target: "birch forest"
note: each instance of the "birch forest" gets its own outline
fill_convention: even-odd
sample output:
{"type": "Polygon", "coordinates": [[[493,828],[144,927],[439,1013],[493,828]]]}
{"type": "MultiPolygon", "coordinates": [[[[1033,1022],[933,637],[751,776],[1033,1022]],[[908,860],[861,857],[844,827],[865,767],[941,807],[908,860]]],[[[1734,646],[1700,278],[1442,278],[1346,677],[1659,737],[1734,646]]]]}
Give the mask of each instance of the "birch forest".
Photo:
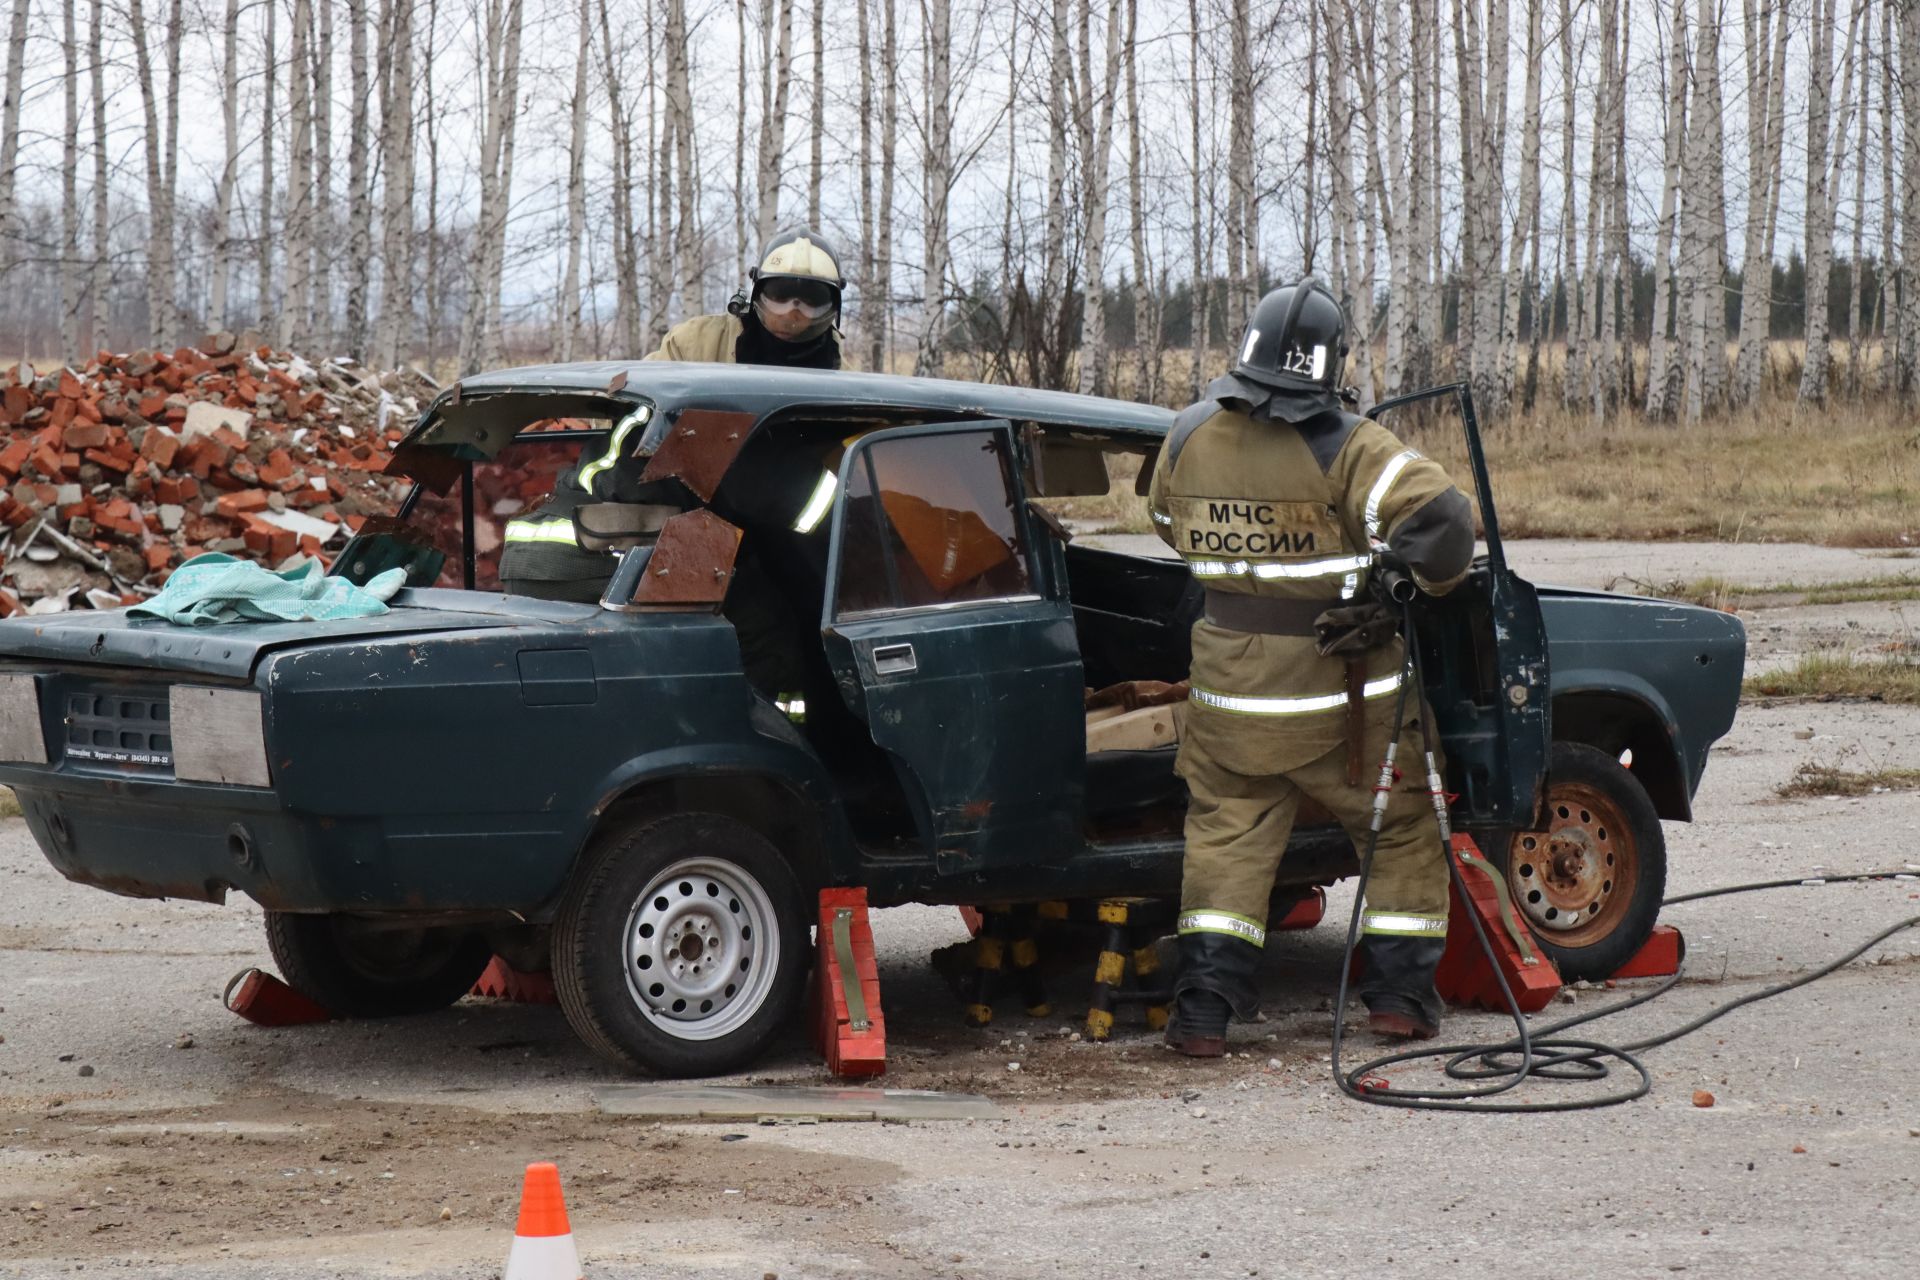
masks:
{"type": "Polygon", "coordinates": [[[456,374],[509,363],[644,355],[674,321],[723,306],[769,233],[804,221],[829,235],[847,274],[847,363],[1183,403],[1224,364],[1261,291],[1312,273],[1343,296],[1357,334],[1351,377],[1363,402],[1441,380],[1468,379],[1487,418],[1560,410],[1688,424],[1773,399],[1819,404],[1920,391],[1920,87],[1920,5],[1886,0],[968,0],[5,0],[10,30],[0,131],[0,344],[40,362],[187,343],[225,329],[298,351],[456,374]]]}

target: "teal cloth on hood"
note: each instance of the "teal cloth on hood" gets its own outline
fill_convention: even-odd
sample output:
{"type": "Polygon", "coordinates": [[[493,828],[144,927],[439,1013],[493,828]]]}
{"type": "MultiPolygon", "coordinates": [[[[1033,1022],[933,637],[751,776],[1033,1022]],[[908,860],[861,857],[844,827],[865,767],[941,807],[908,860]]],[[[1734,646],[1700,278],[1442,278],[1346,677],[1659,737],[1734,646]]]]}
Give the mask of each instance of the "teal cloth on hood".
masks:
{"type": "Polygon", "coordinates": [[[209,553],[192,558],[176,569],[156,596],[129,609],[128,617],[163,619],[178,626],[207,626],[228,623],[332,620],[368,616],[388,612],[386,601],[404,585],[407,570],[400,567],[379,573],[362,588],[341,577],[325,575],[317,559],[281,573],[227,554],[209,553]]]}

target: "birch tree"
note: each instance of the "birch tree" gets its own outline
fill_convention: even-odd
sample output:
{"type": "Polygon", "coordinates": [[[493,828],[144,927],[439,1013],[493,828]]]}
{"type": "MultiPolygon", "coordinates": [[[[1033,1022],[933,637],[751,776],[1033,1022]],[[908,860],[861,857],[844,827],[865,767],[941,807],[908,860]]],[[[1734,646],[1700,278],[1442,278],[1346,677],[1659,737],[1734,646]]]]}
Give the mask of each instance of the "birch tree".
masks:
{"type": "Polygon", "coordinates": [[[480,149],[480,199],[469,281],[467,308],[463,318],[458,360],[462,376],[484,369],[498,349],[500,339],[498,302],[511,178],[511,134],[517,115],[517,87],[524,0],[489,0],[485,9],[482,53],[485,114],[480,149]]]}
{"type": "Polygon", "coordinates": [[[92,129],[93,178],[92,183],[92,261],[89,294],[88,334],[80,346],[82,351],[97,349],[107,343],[110,277],[107,96],[104,71],[104,0],[90,0],[88,47],[92,129]]]}
{"type": "Polygon", "coordinates": [[[223,54],[222,115],[224,154],[216,188],[213,231],[213,257],[210,289],[209,324],[218,327],[227,323],[229,293],[235,260],[232,224],[234,197],[239,174],[241,147],[239,120],[240,85],[238,64],[239,0],[226,0],[222,32],[223,54]]]}
{"type": "Polygon", "coordinates": [[[334,58],[334,0],[317,0],[317,38],[312,49],[313,105],[312,109],[314,154],[312,218],[318,240],[312,276],[314,336],[330,352],[334,339],[332,288],[333,249],[336,233],[333,210],[332,73],[334,58]]]}
{"type": "Polygon", "coordinates": [[[923,0],[922,11],[925,30],[926,102],[922,181],[924,213],[923,256],[924,302],[915,372],[919,376],[939,376],[945,325],[945,283],[950,257],[948,224],[953,173],[951,79],[952,26],[950,0],[923,0]]]}
{"type": "Polygon", "coordinates": [[[1698,0],[1693,74],[1694,102],[1687,146],[1687,188],[1682,217],[1687,309],[1686,343],[1687,381],[1683,418],[1696,424],[1716,402],[1722,383],[1715,366],[1725,367],[1722,290],[1724,280],[1722,197],[1712,189],[1717,179],[1722,136],[1717,54],[1720,33],[1713,0],[1698,0]]]}
{"type": "MultiPolygon", "coordinates": [[[[1837,0],[1818,0],[1816,18],[1809,26],[1810,42],[1806,182],[1806,286],[1805,357],[1799,389],[1800,401],[1818,404],[1826,403],[1830,377],[1830,346],[1829,301],[1835,221],[1835,188],[1845,165],[1846,136],[1851,124],[1855,42],[1862,16],[1858,0],[1852,5],[1841,59],[1842,77],[1836,123],[1831,98],[1837,0]]],[[[1857,257],[1852,270],[1858,275],[1857,257]]]]}
{"type": "Polygon", "coordinates": [[[1133,272],[1133,316],[1135,360],[1134,395],[1149,401],[1158,400],[1160,388],[1161,351],[1158,316],[1150,283],[1144,207],[1145,168],[1143,159],[1137,66],[1138,34],[1138,0],[1125,0],[1126,24],[1121,64],[1124,69],[1128,127],[1128,199],[1129,235],[1133,272]]]}
{"type": "Polygon", "coordinates": [[[1743,56],[1747,80],[1748,212],[1742,283],[1741,315],[1732,392],[1735,405],[1751,403],[1761,391],[1771,319],[1773,226],[1778,214],[1784,134],[1786,62],[1789,30],[1788,15],[1772,0],[1743,0],[1744,31],[1743,56]]]}
{"type": "Polygon", "coordinates": [[[586,162],[588,71],[593,46],[589,0],[579,0],[578,37],[570,116],[567,187],[567,236],[560,296],[559,358],[563,363],[573,361],[582,335],[582,307],[580,272],[586,217],[586,162]]]}
{"type": "Polygon", "coordinates": [[[1203,235],[1202,189],[1205,167],[1201,144],[1201,38],[1197,0],[1188,0],[1189,31],[1189,187],[1191,194],[1191,271],[1190,296],[1192,339],[1190,396],[1197,401],[1204,385],[1211,313],[1210,301],[1212,266],[1203,235]]]}
{"type": "MultiPolygon", "coordinates": [[[[275,318],[273,292],[274,239],[272,234],[274,201],[274,112],[277,101],[275,86],[279,55],[276,33],[277,4],[269,3],[264,6],[263,38],[260,56],[263,84],[260,139],[259,184],[255,234],[258,326],[263,333],[271,331],[275,318]]],[[[390,9],[394,0],[383,0],[390,9]]]]}
{"type": "Polygon", "coordinates": [[[289,41],[290,134],[285,235],[286,293],[277,328],[277,344],[287,347],[305,347],[310,336],[309,287],[313,259],[312,188],[313,148],[308,51],[312,12],[309,0],[293,0],[289,41]]]}
{"type": "Polygon", "coordinates": [[[347,0],[347,20],[349,25],[348,206],[345,272],[346,281],[345,348],[354,360],[365,360],[367,352],[373,202],[369,164],[369,90],[366,0],[347,0]]]}
{"type": "MultiPolygon", "coordinates": [[[[373,343],[375,361],[384,368],[397,365],[412,328],[414,297],[412,208],[415,182],[413,41],[415,24],[412,5],[403,0],[383,0],[382,44],[385,73],[382,77],[381,126],[383,184],[381,305],[373,343]]],[[[466,321],[478,324],[485,316],[478,288],[469,291],[466,321]]],[[[473,371],[466,363],[467,348],[462,345],[462,374],[473,371]]]]}
{"type": "MultiPolygon", "coordinates": [[[[0,276],[4,276],[13,266],[16,250],[18,211],[16,207],[16,182],[20,142],[20,121],[24,89],[25,58],[30,12],[30,0],[15,0],[12,9],[4,104],[0,109],[0,276]]],[[[134,14],[138,14],[138,0],[134,0],[134,14]]],[[[144,33],[140,37],[144,57],[144,33]]],[[[139,18],[134,17],[134,26],[139,27],[139,18]]]]}
{"type": "Polygon", "coordinates": [[[1108,11],[1105,23],[1105,54],[1103,64],[1096,69],[1091,56],[1091,0],[1080,0],[1078,34],[1079,69],[1076,113],[1085,189],[1086,229],[1084,238],[1082,348],[1076,387],[1083,394],[1102,392],[1106,386],[1106,352],[1104,281],[1112,124],[1119,74],[1121,21],[1117,12],[1108,11]]]}
{"type": "MultiPolygon", "coordinates": [[[[1677,411],[1681,371],[1675,358],[1675,276],[1672,258],[1677,206],[1681,190],[1687,107],[1686,10],[1684,0],[1672,0],[1666,50],[1663,184],[1653,260],[1654,286],[1649,347],[1645,414],[1654,419],[1670,419],[1677,411]]],[[[1757,134],[1752,131],[1753,98],[1749,93],[1749,137],[1764,136],[1764,128],[1757,134]]],[[[1748,62],[1749,76],[1753,75],[1753,60],[1749,49],[1748,62]]],[[[1746,0],[1750,11],[1754,0],[1746,0]]]]}
{"type": "MultiPolygon", "coordinates": [[[[164,346],[177,331],[174,253],[174,225],[169,156],[177,139],[161,133],[161,90],[155,82],[146,17],[140,0],[129,0],[129,31],[136,54],[136,74],[144,120],[144,145],[148,202],[148,252],[147,293],[150,340],[164,346]]],[[[177,51],[181,33],[179,0],[174,0],[164,38],[170,61],[177,67],[177,51]]],[[[0,226],[11,226],[11,190],[0,192],[0,226]]],[[[0,153],[0,171],[10,183],[13,165],[11,157],[0,153]]],[[[11,57],[18,59],[22,45],[16,42],[11,57]]],[[[26,0],[17,0],[16,14],[25,8],[26,0]]]]}
{"type": "Polygon", "coordinates": [[[1237,336],[1249,316],[1259,288],[1257,247],[1249,233],[1257,217],[1255,206],[1252,41],[1249,0],[1231,0],[1230,55],[1230,119],[1228,181],[1231,194],[1227,215],[1228,294],[1227,330],[1237,336]]]}
{"type": "Polygon", "coordinates": [[[812,76],[810,110],[810,137],[807,226],[816,229],[821,228],[823,172],[823,140],[825,132],[825,80],[824,71],[825,49],[823,20],[825,0],[813,0],[811,8],[811,34],[812,76]]]}
{"type": "Polygon", "coordinates": [[[69,3],[63,8],[62,49],[64,66],[63,101],[61,220],[59,251],[60,350],[78,361],[87,355],[81,330],[82,304],[79,243],[80,221],[78,185],[80,113],[78,95],[78,46],[75,4],[69,3]]]}
{"type": "Polygon", "coordinates": [[[888,370],[887,356],[891,349],[893,254],[893,206],[896,171],[896,142],[898,131],[898,105],[896,0],[878,0],[882,21],[882,98],[880,124],[881,175],[877,221],[874,286],[878,294],[877,313],[870,329],[869,368],[883,372],[888,370]]]}
{"type": "Polygon", "coordinates": [[[1911,274],[1912,263],[1920,260],[1920,5],[1899,5],[1899,45],[1902,154],[1900,216],[1901,235],[1898,304],[1899,329],[1894,354],[1893,389],[1902,400],[1911,403],[1920,387],[1920,289],[1915,289],[1911,274]]]}
{"type": "Polygon", "coordinates": [[[778,215],[785,146],[785,121],[788,108],[792,63],[792,20],[793,0],[761,0],[763,50],[772,36],[773,57],[763,59],[761,102],[763,110],[760,132],[756,178],[757,202],[755,228],[757,244],[765,245],[778,228],[778,215]],[[771,30],[777,8],[777,36],[771,30]]]}

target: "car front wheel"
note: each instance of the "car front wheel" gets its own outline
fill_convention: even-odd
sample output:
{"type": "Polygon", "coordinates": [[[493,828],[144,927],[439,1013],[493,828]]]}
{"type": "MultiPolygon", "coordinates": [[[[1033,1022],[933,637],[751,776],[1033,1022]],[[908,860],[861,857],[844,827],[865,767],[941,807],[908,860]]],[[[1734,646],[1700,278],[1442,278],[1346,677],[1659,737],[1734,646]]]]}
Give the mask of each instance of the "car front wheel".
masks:
{"type": "Polygon", "coordinates": [[[1652,933],[1664,893],[1666,852],[1660,821],[1646,792],[1628,770],[1609,754],[1584,744],[1556,742],[1552,745],[1545,831],[1512,833],[1500,858],[1515,905],[1565,981],[1597,981],[1609,977],[1634,956],[1652,933]]]}
{"type": "Polygon", "coordinates": [[[552,968],[559,1000],[572,1027],[591,1048],[624,1068],[670,1076],[726,1074],[751,1062],[800,1006],[809,959],[806,919],[799,884],[785,859],[762,835],[734,819],[715,814],[683,814],[617,823],[595,839],[562,904],[552,939],[552,968]]]}

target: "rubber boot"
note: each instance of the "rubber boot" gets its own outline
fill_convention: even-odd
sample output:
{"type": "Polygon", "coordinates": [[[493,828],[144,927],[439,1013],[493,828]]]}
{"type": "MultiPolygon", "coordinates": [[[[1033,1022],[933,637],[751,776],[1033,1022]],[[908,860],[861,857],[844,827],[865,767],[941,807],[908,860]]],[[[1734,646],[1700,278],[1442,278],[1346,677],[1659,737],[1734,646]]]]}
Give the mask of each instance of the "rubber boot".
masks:
{"type": "Polygon", "coordinates": [[[1431,1039],[1438,1033],[1443,1006],[1433,982],[1445,944],[1444,939],[1368,934],[1362,940],[1364,971],[1359,993],[1369,1012],[1369,1030],[1391,1039],[1431,1039]]]}
{"type": "Polygon", "coordinates": [[[1231,1016],[1251,1017],[1256,1010],[1255,975],[1261,950],[1248,941],[1216,933],[1198,932],[1179,936],[1180,973],[1176,980],[1174,1009],[1166,1030],[1166,1043],[1180,1053],[1195,1057],[1221,1057],[1226,1051],[1226,1029],[1231,1016]]]}

